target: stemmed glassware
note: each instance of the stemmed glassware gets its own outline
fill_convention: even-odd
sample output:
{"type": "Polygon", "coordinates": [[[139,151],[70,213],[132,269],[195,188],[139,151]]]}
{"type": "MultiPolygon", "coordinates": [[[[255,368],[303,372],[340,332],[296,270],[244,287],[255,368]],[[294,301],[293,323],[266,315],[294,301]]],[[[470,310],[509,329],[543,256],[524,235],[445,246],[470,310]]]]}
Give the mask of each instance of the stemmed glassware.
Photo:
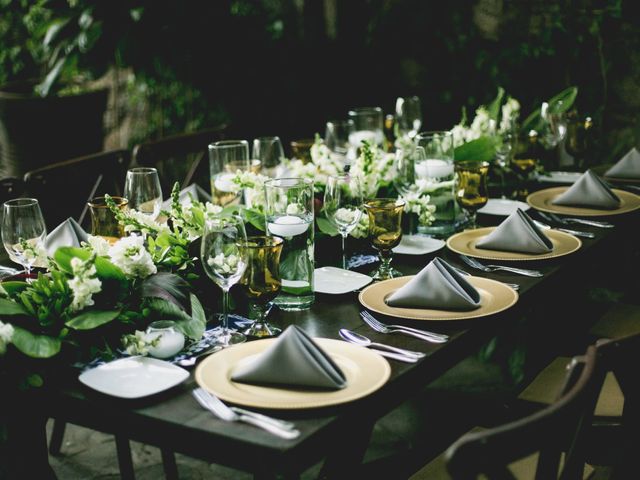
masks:
{"type": "Polygon", "coordinates": [[[345,240],[348,235],[357,225],[362,215],[363,197],[362,185],[358,177],[351,175],[345,174],[343,175],[329,176],[327,179],[327,184],[325,189],[323,207],[326,215],[329,220],[338,230],[341,236],[342,256],[342,268],[347,270],[347,265],[345,247],[345,240]]]}
{"type": "Polygon", "coordinates": [[[257,337],[265,337],[277,335],[281,329],[266,322],[266,318],[273,305],[273,301],[280,291],[282,284],[279,271],[283,240],[274,236],[250,236],[242,247],[246,250],[247,258],[247,266],[241,281],[244,292],[249,301],[250,317],[255,320],[244,333],[248,336],[257,337]]]}
{"type": "Polygon", "coordinates": [[[252,155],[252,159],[256,159],[260,161],[262,171],[266,176],[275,177],[277,173],[277,169],[285,155],[282,143],[278,136],[267,136],[263,137],[259,137],[253,140],[252,155]]]}
{"type": "Polygon", "coordinates": [[[5,202],[3,207],[2,230],[1,235],[4,246],[11,259],[25,268],[27,276],[31,275],[31,270],[38,258],[39,253],[43,250],[47,233],[45,224],[38,200],[34,198],[19,198],[5,202]]]}
{"type": "Polygon", "coordinates": [[[534,129],[527,133],[523,133],[518,136],[514,152],[511,158],[511,167],[518,177],[519,183],[516,192],[517,199],[524,200],[528,195],[528,181],[530,173],[535,170],[540,159],[540,147],[538,139],[538,134],[534,129]]]}
{"type": "Polygon", "coordinates": [[[499,171],[501,186],[501,197],[506,199],[506,173],[511,164],[511,158],[514,152],[515,146],[516,146],[517,136],[515,132],[511,130],[508,130],[498,135],[498,143],[495,155],[495,165],[499,171]]]}
{"type": "Polygon", "coordinates": [[[340,162],[346,166],[349,165],[355,155],[354,147],[350,144],[350,136],[354,131],[355,125],[353,120],[348,119],[346,120],[331,120],[326,122],[324,142],[327,147],[340,162]]]}
{"type": "Polygon", "coordinates": [[[556,101],[553,105],[549,105],[547,102],[543,102],[541,109],[541,116],[545,123],[545,126],[543,139],[547,148],[554,148],[565,138],[567,131],[567,121],[563,109],[563,101],[556,101]]]}
{"type": "Polygon", "coordinates": [[[484,206],[488,201],[487,179],[489,168],[489,163],[482,161],[462,161],[455,164],[456,179],[455,182],[455,194],[457,202],[464,211],[468,221],[469,228],[473,229],[477,228],[476,222],[477,210],[484,206]]]}
{"type": "Polygon", "coordinates": [[[238,170],[243,171],[249,171],[251,168],[251,162],[249,156],[249,143],[245,140],[225,140],[212,143],[208,146],[210,165],[210,173],[212,197],[212,202],[217,205],[224,206],[231,204],[240,198],[241,193],[237,191],[236,187],[232,180],[238,170]]]}
{"type": "Polygon", "coordinates": [[[414,138],[420,131],[422,124],[422,110],[420,98],[416,96],[409,97],[401,97],[397,98],[395,109],[396,116],[395,121],[397,126],[398,136],[407,136],[410,138],[414,138]]]}
{"type": "Polygon", "coordinates": [[[241,280],[247,266],[247,255],[246,250],[243,246],[247,240],[244,224],[240,216],[230,215],[212,218],[205,221],[205,227],[201,242],[201,262],[206,273],[222,290],[223,294],[222,303],[223,309],[221,330],[215,339],[215,343],[224,347],[245,341],[247,337],[240,333],[231,331],[228,326],[228,293],[230,288],[241,280]]]}
{"type": "Polygon", "coordinates": [[[405,202],[391,198],[376,198],[378,199],[367,200],[364,205],[369,217],[369,234],[371,238],[373,246],[379,252],[380,264],[377,270],[373,272],[372,276],[374,280],[384,280],[397,277],[403,274],[390,266],[392,258],[391,253],[393,248],[399,244],[402,237],[402,230],[401,223],[405,202]]]}
{"type": "Polygon", "coordinates": [[[157,169],[148,167],[131,168],[127,171],[124,190],[124,196],[128,201],[128,207],[146,215],[152,220],[156,220],[160,213],[163,197],[157,169]]]}

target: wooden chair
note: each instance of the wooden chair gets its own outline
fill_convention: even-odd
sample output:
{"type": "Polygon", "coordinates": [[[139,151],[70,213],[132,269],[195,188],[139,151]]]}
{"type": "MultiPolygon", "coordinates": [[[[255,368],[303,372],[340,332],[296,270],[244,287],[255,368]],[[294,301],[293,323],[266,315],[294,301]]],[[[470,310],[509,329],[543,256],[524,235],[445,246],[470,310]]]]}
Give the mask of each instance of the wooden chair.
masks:
{"type": "Polygon", "coordinates": [[[150,141],[136,145],[133,149],[133,164],[141,166],[157,168],[161,182],[164,196],[167,197],[176,181],[184,188],[195,182],[209,191],[208,145],[213,142],[224,138],[227,125],[222,125],[209,129],[167,137],[156,141],[150,141]]]}
{"type": "Polygon", "coordinates": [[[87,217],[88,210],[87,201],[96,196],[101,196],[107,193],[113,195],[121,195],[124,184],[126,170],[130,161],[130,152],[126,150],[111,150],[48,165],[26,173],[24,177],[25,189],[28,195],[39,199],[48,230],[50,231],[68,217],[72,217],[82,225],[87,217]]]}
{"type": "Polygon", "coordinates": [[[463,435],[449,447],[445,453],[431,462],[413,476],[412,480],[435,478],[474,479],[481,475],[494,479],[506,479],[525,478],[548,479],[554,478],[567,479],[582,478],[585,461],[585,445],[584,434],[585,426],[589,424],[601,382],[602,374],[596,347],[590,346],[584,356],[573,358],[565,377],[565,382],[559,398],[551,405],[533,414],[494,428],[483,430],[476,429],[463,435]]]}

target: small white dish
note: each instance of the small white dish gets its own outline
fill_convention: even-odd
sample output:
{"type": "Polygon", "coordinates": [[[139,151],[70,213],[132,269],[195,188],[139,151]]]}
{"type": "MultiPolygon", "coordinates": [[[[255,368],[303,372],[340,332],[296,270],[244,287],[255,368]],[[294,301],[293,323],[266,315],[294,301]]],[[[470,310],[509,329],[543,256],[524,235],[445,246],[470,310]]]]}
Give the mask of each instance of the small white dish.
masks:
{"type": "Polygon", "coordinates": [[[326,267],[316,268],[314,272],[314,291],[319,293],[332,294],[342,294],[357,290],[367,285],[372,281],[372,277],[367,275],[335,267],[326,267]]]}
{"type": "Polygon", "coordinates": [[[86,371],[78,377],[81,382],[91,388],[105,394],[117,397],[130,399],[144,397],[158,393],[178,385],[189,377],[189,371],[165,361],[153,358],[141,356],[133,356],[119,359],[86,371]]]}
{"type": "Polygon", "coordinates": [[[571,184],[578,180],[584,173],[578,172],[556,171],[551,171],[546,175],[538,175],[537,178],[539,182],[548,183],[552,183],[571,184]]]}
{"type": "Polygon", "coordinates": [[[445,243],[443,240],[437,239],[422,235],[403,235],[399,245],[395,247],[392,251],[397,254],[416,255],[423,255],[437,251],[444,247],[445,243]]]}
{"type": "Polygon", "coordinates": [[[514,212],[519,208],[524,211],[525,211],[531,208],[528,204],[520,201],[505,199],[489,199],[486,205],[478,210],[478,213],[490,215],[504,216],[508,216],[514,212]]]}

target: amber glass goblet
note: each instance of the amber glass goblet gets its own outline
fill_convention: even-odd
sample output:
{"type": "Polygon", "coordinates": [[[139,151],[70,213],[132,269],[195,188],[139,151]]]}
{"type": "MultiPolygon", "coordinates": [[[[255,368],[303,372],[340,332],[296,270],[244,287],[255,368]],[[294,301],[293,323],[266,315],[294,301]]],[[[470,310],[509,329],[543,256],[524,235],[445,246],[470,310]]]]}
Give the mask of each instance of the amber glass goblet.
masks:
{"type": "Polygon", "coordinates": [[[282,285],[279,271],[280,257],[283,245],[283,239],[273,236],[249,236],[243,246],[246,254],[247,266],[243,276],[240,282],[249,301],[249,315],[254,321],[248,329],[244,331],[245,335],[253,337],[264,337],[275,336],[281,332],[280,328],[266,322],[266,318],[273,305],[273,301],[280,291],[282,285]]]}
{"type": "Polygon", "coordinates": [[[405,204],[404,200],[398,200],[391,198],[376,198],[378,199],[367,200],[364,205],[369,218],[369,233],[373,246],[378,252],[380,260],[380,266],[372,274],[373,280],[384,280],[397,277],[402,275],[402,273],[391,267],[392,253],[392,249],[399,244],[402,236],[401,220],[405,204]]]}
{"type": "MultiPolygon", "coordinates": [[[[88,202],[88,206],[90,210],[91,218],[91,235],[102,237],[112,245],[125,235],[124,226],[120,224],[111,210],[106,201],[106,197],[95,197],[88,202]]],[[[117,207],[122,210],[128,208],[128,199],[123,197],[113,196],[111,198],[117,207]]]]}
{"type": "Polygon", "coordinates": [[[464,211],[467,218],[467,223],[470,229],[477,228],[476,222],[477,210],[484,206],[488,201],[487,179],[489,168],[489,163],[482,161],[462,161],[455,164],[456,179],[455,180],[455,193],[456,199],[459,205],[464,211]]]}

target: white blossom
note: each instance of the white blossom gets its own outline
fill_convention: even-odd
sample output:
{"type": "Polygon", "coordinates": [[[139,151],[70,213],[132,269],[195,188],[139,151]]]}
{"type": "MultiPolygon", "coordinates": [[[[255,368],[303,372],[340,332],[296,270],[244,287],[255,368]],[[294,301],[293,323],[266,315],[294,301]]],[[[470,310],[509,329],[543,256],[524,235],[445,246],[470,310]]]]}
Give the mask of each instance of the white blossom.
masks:
{"type": "Polygon", "coordinates": [[[240,258],[234,254],[226,255],[225,257],[224,253],[220,253],[214,257],[207,258],[207,263],[211,268],[224,275],[234,274],[237,269],[240,258]]]}
{"type": "Polygon", "coordinates": [[[124,215],[138,223],[134,225],[126,222],[124,228],[125,232],[140,231],[144,236],[152,232],[156,232],[161,233],[170,231],[169,227],[165,224],[161,224],[152,219],[149,215],[145,214],[134,209],[128,209],[124,215]]]}
{"type": "Polygon", "coordinates": [[[108,241],[102,237],[98,236],[89,235],[86,243],[91,249],[94,252],[99,256],[108,256],[108,252],[110,247],[110,245],[108,241]]]}
{"type": "Polygon", "coordinates": [[[421,192],[409,192],[400,198],[405,201],[404,211],[409,213],[413,213],[417,215],[419,225],[426,226],[430,225],[435,220],[434,213],[436,209],[435,205],[430,204],[430,196],[422,194],[421,192]]]}
{"type": "Polygon", "coordinates": [[[356,225],[354,229],[350,232],[350,236],[354,237],[359,239],[368,237],[369,233],[369,215],[362,215],[359,221],[356,225]]]}
{"type": "Polygon", "coordinates": [[[126,352],[130,355],[140,355],[144,356],[148,355],[150,348],[156,346],[161,336],[156,336],[153,340],[149,340],[149,337],[145,331],[135,331],[135,333],[124,335],[121,340],[126,352]]]}
{"type": "Polygon", "coordinates": [[[121,269],[128,277],[135,278],[144,278],[158,271],[153,261],[151,256],[144,246],[144,238],[136,235],[132,235],[119,240],[109,249],[109,255],[113,263],[121,269]]]}
{"type": "Polygon", "coordinates": [[[74,277],[67,281],[73,295],[73,300],[71,306],[72,311],[79,311],[88,306],[94,305],[92,295],[101,291],[102,282],[96,277],[96,269],[94,264],[95,256],[91,256],[88,260],[84,261],[76,257],[72,258],[70,263],[74,277]]]}
{"type": "Polygon", "coordinates": [[[509,131],[513,129],[513,125],[517,120],[519,116],[520,110],[520,103],[515,99],[509,96],[506,102],[501,109],[501,119],[499,127],[499,133],[504,133],[509,131]]]}
{"type": "Polygon", "coordinates": [[[6,352],[6,348],[9,343],[11,343],[14,332],[14,329],[12,325],[7,323],[0,322],[0,354],[4,354],[6,352]]]}

